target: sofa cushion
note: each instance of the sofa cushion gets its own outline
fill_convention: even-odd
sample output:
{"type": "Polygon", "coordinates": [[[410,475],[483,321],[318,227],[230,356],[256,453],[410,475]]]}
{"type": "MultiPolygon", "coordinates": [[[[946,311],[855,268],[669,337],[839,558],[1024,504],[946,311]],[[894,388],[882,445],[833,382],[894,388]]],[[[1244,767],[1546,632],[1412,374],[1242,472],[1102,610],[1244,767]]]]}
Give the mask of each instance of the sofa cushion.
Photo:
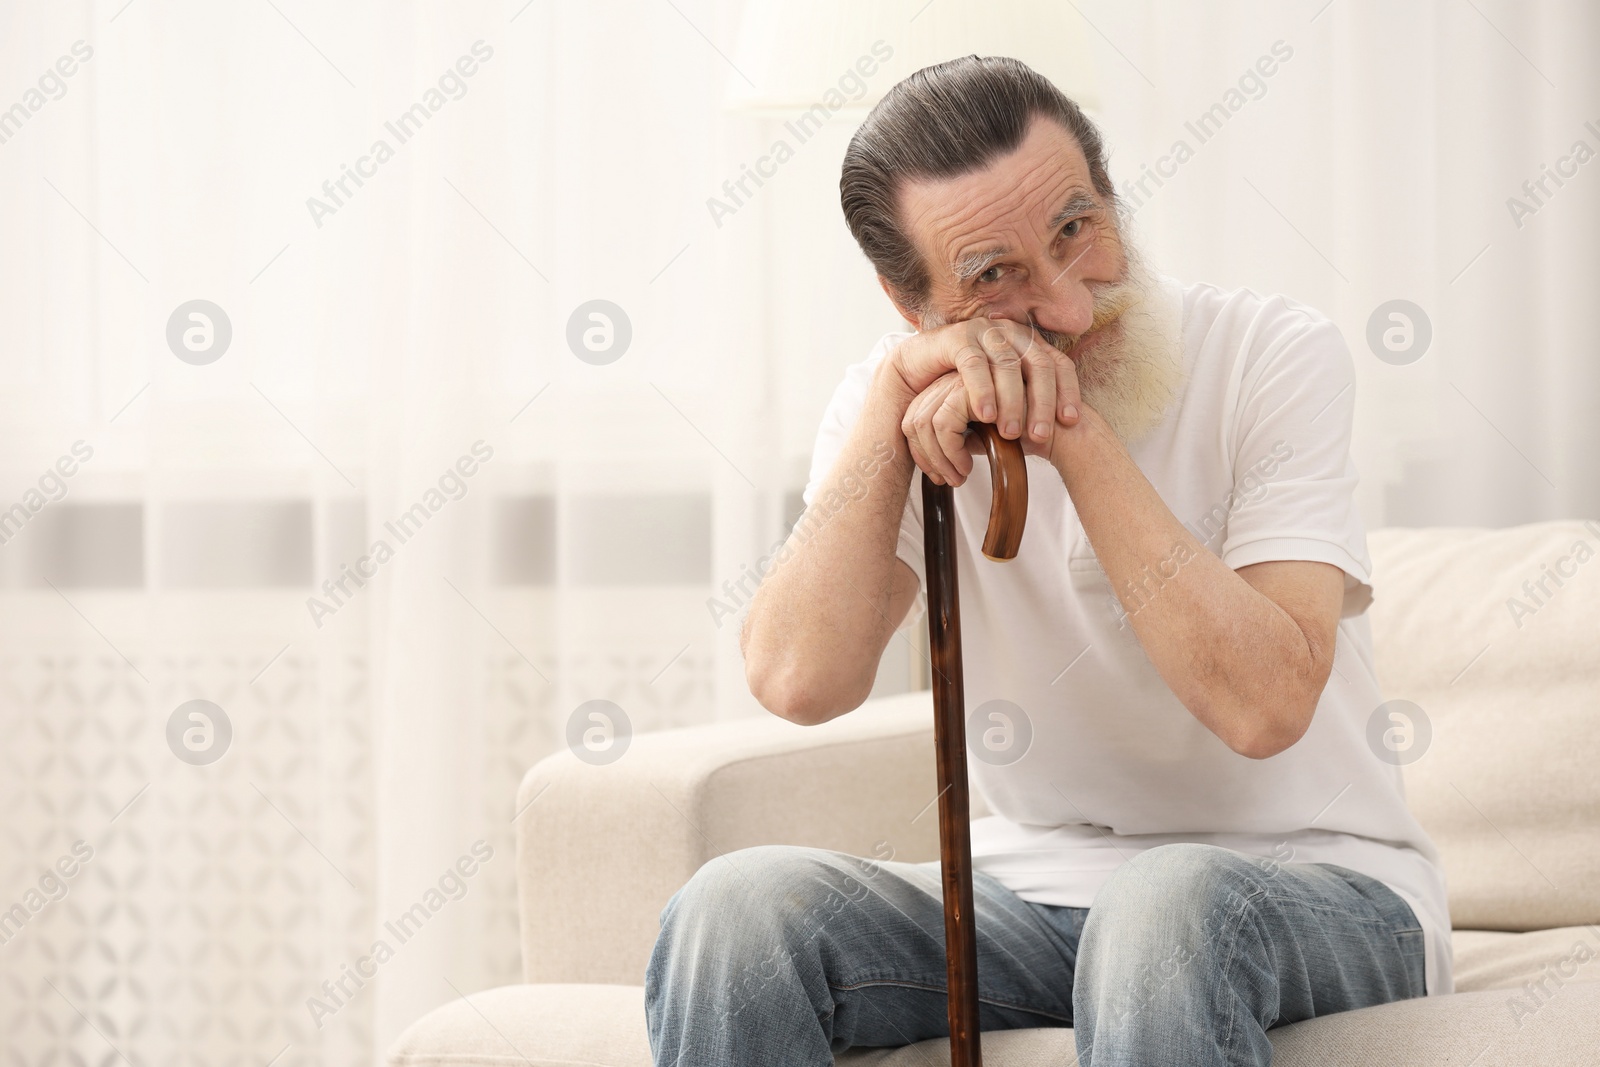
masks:
{"type": "MultiPolygon", "coordinates": [[[[1535,1063],[1545,1067],[1593,1067],[1600,1036],[1600,982],[1567,986],[1533,1014],[1517,1019],[1507,1010],[1505,992],[1487,991],[1409,1000],[1315,1019],[1269,1031],[1275,1067],[1447,1067],[1502,1067],[1535,1063]]],[[[1077,1063],[1070,1029],[1031,1029],[983,1034],[982,1049],[985,1067],[1068,1067],[1077,1063]]],[[[836,1057],[837,1067],[949,1067],[948,1042],[938,1039],[894,1050],[853,1050],[836,1057]]]]}
{"type": "Polygon", "coordinates": [[[1456,930],[1452,935],[1456,991],[1500,990],[1521,990],[1531,997],[1542,997],[1546,991],[1573,981],[1600,982],[1600,926],[1549,929],[1519,934],[1500,931],[1456,930]]]}
{"type": "Polygon", "coordinates": [[[506,986],[470,995],[441,1006],[408,1027],[388,1050],[387,1061],[393,1067],[653,1067],[645,1024],[642,986],[549,983],[506,986]]]}
{"type": "Polygon", "coordinates": [[[1385,698],[1415,703],[1431,730],[1431,740],[1403,767],[1410,807],[1441,850],[1454,927],[1524,931],[1600,921],[1600,779],[1593,755],[1600,750],[1600,524],[1563,521],[1500,529],[1382,529],[1369,536],[1375,599],[1370,611],[1376,663],[1385,698]]]}
{"type": "MultiPolygon", "coordinates": [[[[1518,934],[1494,931],[1455,931],[1457,986],[1465,992],[1391,1004],[1279,1028],[1271,1032],[1277,1067],[1376,1067],[1394,1064],[1473,1064],[1477,1067],[1535,1062],[1552,1067],[1592,1064],[1600,1041],[1600,929],[1579,927],[1518,934]]],[[[442,1006],[406,1030],[389,1051],[390,1067],[651,1067],[641,986],[536,983],[494,989],[442,1006]]],[[[981,1043],[987,1067],[1065,1067],[1076,1062],[1071,1029],[1060,1028],[985,1032],[981,1043]]],[[[923,1067],[948,1064],[948,1043],[941,1038],[898,1049],[853,1049],[836,1056],[837,1067],[923,1067]]]]}

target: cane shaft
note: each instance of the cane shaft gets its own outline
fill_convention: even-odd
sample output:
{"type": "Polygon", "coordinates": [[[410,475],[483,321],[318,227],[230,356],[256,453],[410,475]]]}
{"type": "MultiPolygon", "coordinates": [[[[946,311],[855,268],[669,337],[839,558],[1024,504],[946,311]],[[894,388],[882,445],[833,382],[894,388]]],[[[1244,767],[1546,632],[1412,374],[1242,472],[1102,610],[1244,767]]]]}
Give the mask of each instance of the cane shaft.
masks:
{"type": "Polygon", "coordinates": [[[952,491],[948,485],[936,485],[924,475],[922,483],[931,668],[935,715],[935,734],[941,862],[946,942],[949,1029],[952,1067],[981,1067],[978,1020],[978,994],[970,846],[970,807],[966,766],[964,692],[952,491]]]}
{"type": "MultiPolygon", "coordinates": [[[[981,1067],[977,962],[970,840],[970,805],[966,757],[964,692],[953,492],[948,485],[938,485],[922,476],[925,564],[934,710],[941,862],[946,940],[949,1032],[952,1067],[981,1067]]],[[[993,488],[990,517],[983,544],[983,555],[998,562],[1014,558],[1020,545],[1028,501],[1025,461],[1020,443],[1002,438],[992,424],[971,423],[987,454],[993,488]]]]}

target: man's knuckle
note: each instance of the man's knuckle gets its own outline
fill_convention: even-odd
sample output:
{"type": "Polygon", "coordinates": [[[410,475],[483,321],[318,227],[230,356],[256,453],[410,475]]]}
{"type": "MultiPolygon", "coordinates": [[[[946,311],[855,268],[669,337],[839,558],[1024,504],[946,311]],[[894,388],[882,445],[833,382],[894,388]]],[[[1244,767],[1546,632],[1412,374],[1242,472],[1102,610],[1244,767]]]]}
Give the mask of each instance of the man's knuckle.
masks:
{"type": "Polygon", "coordinates": [[[955,363],[958,368],[971,370],[986,365],[989,359],[981,346],[965,345],[956,354],[955,363]]]}

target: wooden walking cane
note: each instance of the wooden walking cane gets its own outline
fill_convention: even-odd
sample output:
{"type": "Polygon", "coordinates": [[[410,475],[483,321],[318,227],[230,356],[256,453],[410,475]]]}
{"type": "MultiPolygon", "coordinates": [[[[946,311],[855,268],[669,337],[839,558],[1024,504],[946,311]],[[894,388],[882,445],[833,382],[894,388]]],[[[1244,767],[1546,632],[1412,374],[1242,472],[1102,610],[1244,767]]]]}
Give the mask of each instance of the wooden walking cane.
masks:
{"type": "MultiPolygon", "coordinates": [[[[947,956],[948,1013],[952,1067],[981,1067],[976,945],[973,915],[969,798],[965,744],[965,717],[953,498],[951,486],[933,483],[925,473],[922,477],[925,552],[939,806],[940,843],[947,956]]],[[[1025,461],[1020,442],[1004,439],[993,424],[972,422],[968,429],[977,433],[987,454],[993,487],[990,516],[982,551],[989,560],[1003,561],[1015,558],[1023,531],[1028,499],[1025,461]]]]}

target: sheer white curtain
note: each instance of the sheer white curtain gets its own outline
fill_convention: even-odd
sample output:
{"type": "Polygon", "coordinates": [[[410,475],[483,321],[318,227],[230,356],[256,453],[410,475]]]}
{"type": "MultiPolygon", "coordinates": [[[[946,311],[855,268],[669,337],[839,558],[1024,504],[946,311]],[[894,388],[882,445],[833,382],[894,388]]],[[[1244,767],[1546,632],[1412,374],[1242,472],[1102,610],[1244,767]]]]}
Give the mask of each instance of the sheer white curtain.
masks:
{"type": "Polygon", "coordinates": [[[23,906],[0,947],[8,1009],[0,1062],[84,1061],[342,1063],[374,1061],[399,1029],[439,1002],[520,976],[513,875],[514,785],[529,765],[567,744],[573,711],[601,699],[619,733],[751,713],[730,625],[716,626],[706,600],[779,535],[784,495],[762,337],[762,203],[717,227],[704,202],[751,154],[761,126],[721,108],[726,62],[708,41],[733,39],[734,5],[135,3],[0,12],[4,106],[23,105],[0,144],[4,505],[24,505],[3,546],[5,761],[2,907],[23,906]],[[220,707],[232,736],[214,763],[169,748],[168,719],[194,698],[220,707]],[[198,298],[217,342],[225,315],[232,340],[212,362],[168,345],[168,318],[198,298]],[[569,345],[569,317],[596,299],[614,309],[577,324],[628,343],[607,353],[569,345]],[[28,489],[80,439],[93,454],[60,483],[50,480],[35,510],[28,489]],[[94,853],[55,896],[53,865],[80,840],[94,853]]]}
{"type": "MultiPolygon", "coordinates": [[[[113,2],[0,9],[0,670],[0,980],[8,1005],[0,1061],[344,1063],[374,1061],[400,1028],[436,1003],[519,976],[511,827],[515,782],[530,764],[565,745],[578,707],[610,700],[636,731],[751,713],[731,623],[707,608],[779,539],[794,511],[816,422],[842,368],[898,323],[837,216],[837,169],[852,120],[836,115],[720,226],[706,203],[772,145],[780,120],[731,115],[721,107],[730,65],[739,13],[736,1],[440,4],[113,2]],[[174,310],[197,299],[221,307],[232,328],[227,350],[209,364],[179,358],[167,338],[174,310]],[[632,336],[618,359],[568,344],[569,319],[592,300],[622,308],[632,336]],[[182,743],[192,699],[223,709],[232,737],[215,763],[182,743]],[[388,926],[423,903],[403,941],[388,926]]],[[[1160,266],[1182,277],[1286,291],[1336,316],[1358,357],[1362,503],[1370,523],[1506,523],[1600,512],[1593,462],[1597,164],[1585,164],[1516,228],[1504,201],[1594,133],[1596,15],[1583,4],[1300,4],[1080,4],[1119,184],[1152,166],[1280,39],[1294,50],[1137,212],[1160,266]],[[1434,340],[1422,359],[1390,366],[1364,347],[1368,316],[1396,297],[1426,309],[1434,340]]],[[[879,682],[904,686],[911,654],[894,649],[879,682]]]]}

